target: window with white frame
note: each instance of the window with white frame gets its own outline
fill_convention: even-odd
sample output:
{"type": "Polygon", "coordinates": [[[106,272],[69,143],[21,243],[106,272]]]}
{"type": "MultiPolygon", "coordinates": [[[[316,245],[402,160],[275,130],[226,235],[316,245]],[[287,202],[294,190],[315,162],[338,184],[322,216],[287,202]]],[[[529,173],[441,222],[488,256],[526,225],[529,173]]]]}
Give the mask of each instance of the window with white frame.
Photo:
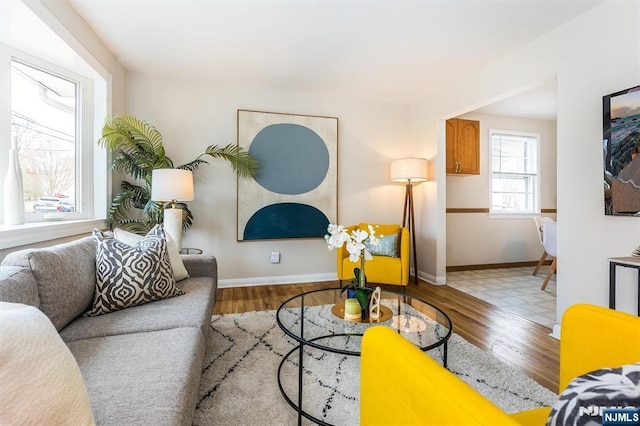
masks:
{"type": "Polygon", "coordinates": [[[22,172],[26,222],[61,220],[88,219],[92,217],[92,174],[91,169],[94,132],[93,111],[93,92],[90,80],[65,69],[4,45],[0,52],[2,63],[0,73],[0,84],[9,88],[9,96],[4,97],[0,110],[0,122],[9,123],[9,129],[2,129],[2,134],[9,137],[10,142],[2,144],[3,152],[15,143],[22,172]]]}
{"type": "Polygon", "coordinates": [[[490,129],[489,134],[491,153],[491,162],[490,185],[491,189],[490,212],[497,214],[535,214],[540,213],[540,195],[539,156],[540,134],[490,129]]]}

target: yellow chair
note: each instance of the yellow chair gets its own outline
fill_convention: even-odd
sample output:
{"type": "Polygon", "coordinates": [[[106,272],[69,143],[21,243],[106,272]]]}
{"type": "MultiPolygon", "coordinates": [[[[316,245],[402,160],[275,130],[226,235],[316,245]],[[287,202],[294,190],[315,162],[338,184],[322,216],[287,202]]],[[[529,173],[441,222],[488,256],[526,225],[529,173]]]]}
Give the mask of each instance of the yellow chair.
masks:
{"type": "MultiPolygon", "coordinates": [[[[379,225],[371,224],[374,226],[376,235],[382,235],[386,237],[394,235],[398,235],[398,253],[399,257],[382,256],[374,255],[373,259],[365,262],[365,273],[368,283],[399,285],[403,286],[403,292],[409,281],[410,243],[408,228],[397,225],[379,225]]],[[[355,279],[354,272],[354,268],[360,267],[359,262],[351,262],[349,258],[349,254],[344,245],[337,249],[337,274],[342,288],[342,281],[355,279]]],[[[368,231],[368,223],[360,223],[362,224],[346,227],[347,233],[358,228],[368,231]]]]}
{"type": "MultiPolygon", "coordinates": [[[[366,330],[362,343],[361,372],[360,425],[367,425],[522,425],[544,425],[550,411],[550,406],[508,415],[464,382],[388,327],[377,326],[366,330]]],[[[567,309],[562,321],[562,334],[560,350],[560,368],[559,389],[564,390],[572,379],[591,371],[607,367],[615,367],[640,361],[640,317],[592,305],[578,304],[567,309]]]]}

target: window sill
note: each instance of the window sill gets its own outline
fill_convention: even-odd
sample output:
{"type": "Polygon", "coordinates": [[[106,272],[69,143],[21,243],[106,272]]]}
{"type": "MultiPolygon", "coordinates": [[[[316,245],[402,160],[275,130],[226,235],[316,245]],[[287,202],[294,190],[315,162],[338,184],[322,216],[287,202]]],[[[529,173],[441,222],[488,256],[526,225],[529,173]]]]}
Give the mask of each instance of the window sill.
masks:
{"type": "Polygon", "coordinates": [[[94,228],[105,229],[107,225],[105,219],[96,219],[94,220],[81,220],[58,222],[55,223],[47,222],[28,223],[20,225],[0,225],[0,249],[7,249],[41,242],[83,234],[89,234],[94,228]]]}

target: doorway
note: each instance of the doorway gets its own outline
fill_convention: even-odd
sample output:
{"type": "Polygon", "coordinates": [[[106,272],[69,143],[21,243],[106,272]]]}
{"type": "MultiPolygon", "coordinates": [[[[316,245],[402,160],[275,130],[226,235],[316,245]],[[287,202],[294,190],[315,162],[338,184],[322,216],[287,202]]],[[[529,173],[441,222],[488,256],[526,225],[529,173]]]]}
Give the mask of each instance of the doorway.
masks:
{"type": "Polygon", "coordinates": [[[466,174],[447,175],[446,187],[447,213],[447,229],[446,233],[447,249],[447,284],[453,287],[545,326],[552,327],[555,322],[556,298],[556,281],[554,277],[543,292],[541,288],[548,266],[544,266],[536,277],[532,275],[533,268],[543,251],[531,214],[492,214],[491,163],[492,153],[489,132],[496,129],[511,132],[522,132],[539,134],[538,166],[539,180],[539,198],[538,207],[543,215],[556,220],[556,169],[557,138],[556,113],[556,80],[554,78],[519,94],[466,113],[456,118],[479,121],[479,136],[480,169],[478,174],[466,174]]]}

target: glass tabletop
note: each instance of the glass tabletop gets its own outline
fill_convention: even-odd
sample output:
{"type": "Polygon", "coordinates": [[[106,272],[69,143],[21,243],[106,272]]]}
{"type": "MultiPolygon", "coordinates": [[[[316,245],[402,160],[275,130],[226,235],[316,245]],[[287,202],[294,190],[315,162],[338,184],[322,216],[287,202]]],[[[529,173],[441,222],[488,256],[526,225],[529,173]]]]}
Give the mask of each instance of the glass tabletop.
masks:
{"type": "Polygon", "coordinates": [[[383,290],[381,294],[382,315],[379,320],[368,319],[363,321],[355,321],[344,319],[344,301],[347,295],[343,288],[319,290],[303,293],[284,302],[277,311],[277,323],[285,333],[301,343],[329,351],[351,355],[360,355],[361,336],[367,328],[378,325],[390,327],[424,351],[440,346],[448,340],[452,331],[451,319],[436,306],[412,296],[383,290]]]}

